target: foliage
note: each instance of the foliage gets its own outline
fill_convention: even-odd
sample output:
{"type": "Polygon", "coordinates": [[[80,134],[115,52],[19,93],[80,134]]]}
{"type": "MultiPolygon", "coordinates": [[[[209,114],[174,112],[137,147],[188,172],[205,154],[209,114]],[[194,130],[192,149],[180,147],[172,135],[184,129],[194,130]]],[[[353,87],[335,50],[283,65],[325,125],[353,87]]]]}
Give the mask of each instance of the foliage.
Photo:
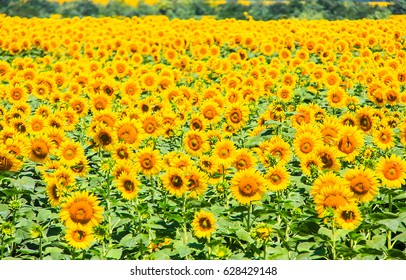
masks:
{"type": "Polygon", "coordinates": [[[60,14],[64,17],[105,16],[123,16],[130,17],[135,15],[140,16],[164,14],[170,18],[200,18],[205,15],[211,15],[221,19],[227,18],[244,19],[248,18],[244,14],[245,11],[252,17],[257,20],[271,20],[289,18],[302,18],[315,19],[324,18],[329,20],[346,19],[377,18],[387,18],[391,12],[395,14],[400,14],[405,13],[406,2],[403,0],[394,1],[394,5],[387,7],[370,6],[367,2],[353,1],[306,0],[308,1],[294,0],[288,2],[290,3],[277,2],[271,5],[264,4],[264,1],[258,0],[254,1],[248,6],[239,4],[237,0],[229,0],[224,4],[214,7],[210,6],[208,1],[202,0],[162,0],[154,5],[147,4],[141,0],[136,8],[129,6],[122,1],[116,0],[112,0],[105,6],[96,4],[89,0],[77,0],[73,2],[69,2],[59,5],[55,2],[50,2],[47,0],[34,0],[30,1],[18,0],[0,0],[0,3],[5,2],[0,5],[0,11],[12,16],[31,17],[48,17],[52,14],[60,14]]]}

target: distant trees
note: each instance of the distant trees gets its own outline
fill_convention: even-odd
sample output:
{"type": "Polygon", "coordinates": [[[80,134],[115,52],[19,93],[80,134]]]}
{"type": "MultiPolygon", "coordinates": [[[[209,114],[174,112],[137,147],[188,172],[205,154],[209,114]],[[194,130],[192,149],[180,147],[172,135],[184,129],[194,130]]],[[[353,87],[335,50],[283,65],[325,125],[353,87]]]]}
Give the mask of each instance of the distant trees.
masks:
{"type": "Polygon", "coordinates": [[[406,0],[395,0],[392,6],[386,7],[370,6],[368,3],[359,1],[327,0],[292,0],[287,3],[283,2],[267,5],[261,0],[251,0],[251,5],[247,6],[239,4],[237,0],[228,0],[225,4],[214,7],[209,5],[209,1],[203,0],[160,0],[156,5],[152,6],[146,4],[141,0],[137,8],[127,6],[122,0],[112,0],[105,6],[95,4],[90,0],[78,0],[71,2],[60,4],[46,0],[0,0],[0,13],[5,13],[10,16],[31,17],[48,17],[53,14],[60,14],[64,17],[103,16],[141,16],[159,14],[165,15],[171,18],[199,18],[204,15],[212,15],[220,19],[225,18],[247,19],[243,12],[246,12],[256,20],[266,20],[288,18],[326,19],[330,20],[343,19],[382,18],[388,17],[391,13],[396,14],[406,14],[406,0]]]}

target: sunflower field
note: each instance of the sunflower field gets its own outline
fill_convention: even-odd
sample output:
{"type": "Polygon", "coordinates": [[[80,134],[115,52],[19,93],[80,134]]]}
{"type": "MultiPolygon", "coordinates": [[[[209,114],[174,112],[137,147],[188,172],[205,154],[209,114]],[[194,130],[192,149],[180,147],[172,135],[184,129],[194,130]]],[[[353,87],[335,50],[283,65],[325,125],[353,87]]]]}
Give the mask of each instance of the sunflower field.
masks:
{"type": "Polygon", "coordinates": [[[20,18],[1,15],[0,23],[0,259],[173,259],[292,259],[405,259],[406,223],[406,110],[406,16],[394,16],[386,20],[293,20],[265,21],[204,18],[184,20],[155,16],[124,18],[20,18]]]}

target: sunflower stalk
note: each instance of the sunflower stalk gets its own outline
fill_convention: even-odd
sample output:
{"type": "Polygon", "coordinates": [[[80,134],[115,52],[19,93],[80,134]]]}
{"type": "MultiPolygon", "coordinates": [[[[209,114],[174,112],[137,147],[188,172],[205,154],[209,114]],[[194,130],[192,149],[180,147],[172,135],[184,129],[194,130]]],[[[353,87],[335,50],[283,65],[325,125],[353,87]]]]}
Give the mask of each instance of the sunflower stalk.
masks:
{"type": "Polygon", "coordinates": [[[336,260],[337,259],[336,250],[336,231],[335,220],[333,216],[332,221],[332,248],[333,260],[336,260]]]}
{"type": "Polygon", "coordinates": [[[250,232],[251,228],[251,214],[253,206],[252,207],[252,203],[251,201],[248,207],[247,220],[247,232],[250,232]]]}
{"type": "MultiPolygon", "coordinates": [[[[388,228],[387,235],[387,246],[389,250],[392,249],[392,231],[389,229],[388,228]]],[[[392,191],[390,191],[388,195],[389,205],[388,204],[389,210],[389,212],[392,213],[392,206],[393,200],[392,191]]]]}
{"type": "Polygon", "coordinates": [[[269,242],[265,241],[263,243],[264,250],[263,251],[263,259],[266,260],[267,256],[267,243],[269,242]]]}
{"type": "Polygon", "coordinates": [[[187,244],[187,225],[186,212],[186,208],[187,198],[185,194],[183,194],[182,198],[183,204],[182,202],[182,207],[183,225],[183,232],[184,236],[183,240],[184,244],[187,244]]]}
{"type": "Polygon", "coordinates": [[[43,259],[42,252],[42,238],[40,235],[39,240],[39,259],[42,260],[43,259]]]}

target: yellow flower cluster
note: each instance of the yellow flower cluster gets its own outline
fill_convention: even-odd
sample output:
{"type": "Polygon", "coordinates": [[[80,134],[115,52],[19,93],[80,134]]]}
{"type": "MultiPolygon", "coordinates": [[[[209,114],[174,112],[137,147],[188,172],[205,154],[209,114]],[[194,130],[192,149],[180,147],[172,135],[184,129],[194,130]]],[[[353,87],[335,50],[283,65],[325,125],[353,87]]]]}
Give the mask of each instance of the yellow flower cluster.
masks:
{"type": "MultiPolygon", "coordinates": [[[[377,187],[399,188],[406,180],[406,165],[401,148],[406,145],[406,120],[404,115],[406,74],[405,29],[406,17],[397,17],[390,20],[329,21],[283,20],[270,22],[204,19],[172,20],[162,16],[140,18],[26,19],[1,16],[0,21],[0,121],[0,171],[19,172],[27,162],[36,163],[45,183],[50,205],[59,206],[76,193],[77,179],[102,170],[112,173],[114,184],[124,199],[133,200],[141,187],[140,178],[155,178],[162,189],[175,196],[202,197],[210,187],[217,191],[229,192],[240,204],[248,204],[261,200],[267,192],[283,190],[294,185],[290,179],[295,168],[314,181],[311,191],[320,218],[328,207],[337,210],[339,224],[346,228],[354,228],[361,219],[356,204],[373,200],[378,191],[377,187]],[[111,157],[112,166],[98,166],[90,160],[92,152],[111,157]],[[343,165],[348,169],[342,178],[338,173],[343,165]],[[251,145],[249,139],[258,141],[251,145]]],[[[64,219],[70,221],[73,217],[63,214],[64,219]]],[[[211,231],[200,235],[207,237],[211,231]]]]}

